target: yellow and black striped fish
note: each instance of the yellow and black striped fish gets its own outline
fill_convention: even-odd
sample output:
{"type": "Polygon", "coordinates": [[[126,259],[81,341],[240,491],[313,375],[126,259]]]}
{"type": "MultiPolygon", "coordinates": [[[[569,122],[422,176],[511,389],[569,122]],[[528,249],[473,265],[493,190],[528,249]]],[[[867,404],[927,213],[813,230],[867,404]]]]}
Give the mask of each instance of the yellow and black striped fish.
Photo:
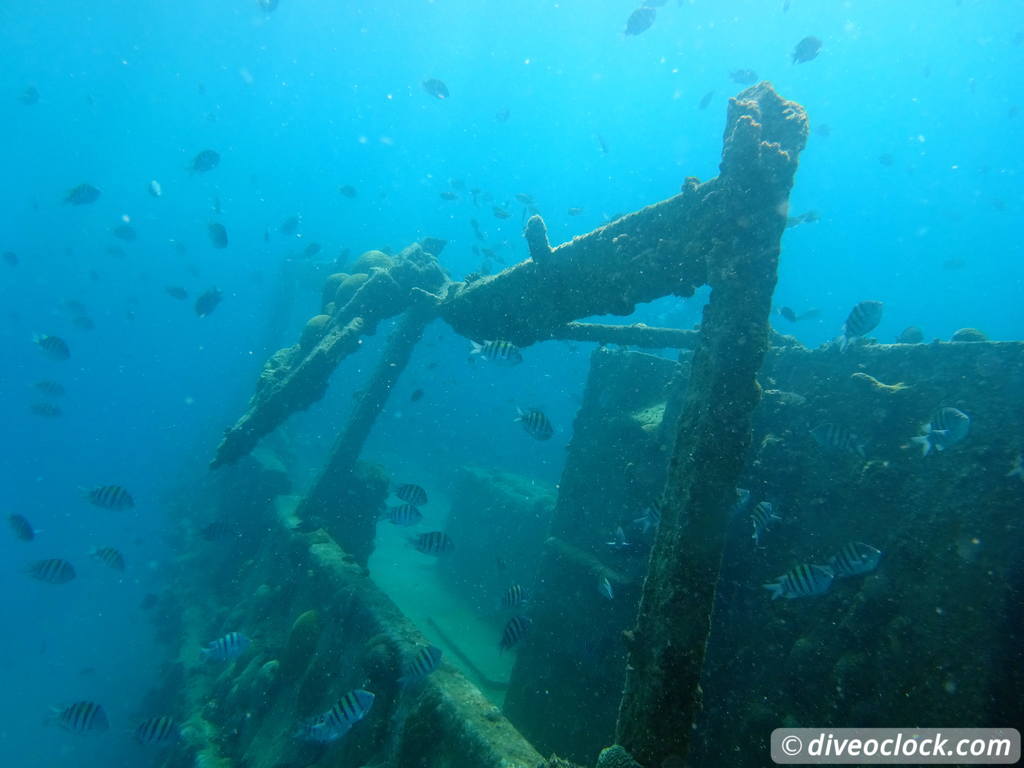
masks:
{"type": "Polygon", "coordinates": [[[106,485],[96,487],[85,492],[86,499],[93,505],[110,510],[123,510],[133,508],[135,504],[133,497],[125,488],[119,485],[106,485]]]}
{"type": "Polygon", "coordinates": [[[432,555],[442,555],[451,552],[454,548],[454,544],[450,538],[442,531],[433,531],[420,534],[416,539],[412,539],[412,543],[415,549],[422,553],[432,555]]]}
{"type": "Polygon", "coordinates": [[[522,362],[521,350],[514,344],[506,340],[493,340],[482,343],[471,342],[470,361],[477,355],[488,362],[509,365],[515,365],[522,362]]]}
{"type": "Polygon", "coordinates": [[[36,561],[30,564],[26,570],[26,574],[39,581],[50,584],[66,584],[76,577],[75,569],[68,561],[58,558],[53,558],[36,561]]]}
{"type": "Polygon", "coordinates": [[[408,684],[423,679],[436,669],[442,659],[442,651],[434,646],[422,646],[403,668],[403,675],[398,679],[399,684],[408,684]]]}
{"type": "Polygon", "coordinates": [[[500,651],[505,651],[517,645],[529,629],[532,624],[532,620],[526,616],[516,615],[509,619],[503,631],[499,645],[500,651]]]}
{"type": "Polygon", "coordinates": [[[124,571],[125,567],[125,562],[123,556],[120,551],[113,547],[100,547],[92,550],[90,554],[97,559],[113,569],[120,571],[124,571]]]}
{"type": "Polygon", "coordinates": [[[17,538],[22,541],[32,541],[35,537],[36,531],[28,520],[23,515],[17,514],[10,514],[7,519],[17,538]]]}

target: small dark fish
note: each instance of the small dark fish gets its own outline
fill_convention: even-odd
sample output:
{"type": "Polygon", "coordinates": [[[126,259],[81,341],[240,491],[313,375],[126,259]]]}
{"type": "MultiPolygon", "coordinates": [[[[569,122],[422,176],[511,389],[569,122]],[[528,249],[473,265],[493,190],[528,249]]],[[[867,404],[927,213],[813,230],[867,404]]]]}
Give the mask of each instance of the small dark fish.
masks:
{"type": "Polygon", "coordinates": [[[212,522],[201,528],[199,532],[201,537],[205,540],[210,542],[219,541],[239,535],[239,531],[235,525],[227,521],[222,520],[218,520],[212,522]]]}
{"type": "Polygon", "coordinates": [[[14,267],[19,264],[19,258],[15,252],[7,251],[2,254],[3,261],[9,265],[9,266],[14,267]]]}
{"type": "Polygon", "coordinates": [[[817,223],[820,219],[820,214],[816,211],[810,210],[796,216],[787,218],[786,225],[787,228],[791,228],[799,225],[803,223],[817,223]]]}
{"type": "Polygon", "coordinates": [[[566,213],[570,216],[577,216],[581,215],[584,211],[584,209],[580,207],[569,207],[566,213]]]}
{"type": "Polygon", "coordinates": [[[104,732],[109,730],[109,722],[106,714],[102,706],[92,701],[77,701],[64,709],[55,711],[55,722],[63,729],[76,733],[83,733],[91,731],[97,731],[104,732]]]}
{"type": "Polygon", "coordinates": [[[458,194],[450,190],[446,190],[439,193],[440,198],[446,201],[453,201],[458,199],[458,194]]]}
{"type": "Polygon", "coordinates": [[[42,403],[35,403],[30,406],[30,411],[35,415],[45,418],[56,418],[62,416],[62,409],[54,404],[44,402],[42,403]]]}
{"type": "Polygon", "coordinates": [[[533,196],[527,193],[516,193],[514,197],[516,201],[524,205],[533,205],[535,201],[534,200],[533,196]]]}
{"type": "Polygon", "coordinates": [[[282,222],[278,229],[280,233],[286,236],[293,236],[297,234],[300,228],[301,220],[299,216],[291,216],[282,222]]]}
{"type": "Polygon", "coordinates": [[[757,73],[753,70],[749,69],[739,69],[730,72],[730,78],[738,84],[745,85],[750,85],[756,82],[758,79],[757,73]]]}
{"type": "Polygon", "coordinates": [[[789,599],[823,594],[830,588],[835,574],[826,566],[802,564],[795,567],[772,583],[762,585],[771,591],[773,600],[780,597],[789,599]]]}
{"type": "Polygon", "coordinates": [[[321,244],[314,242],[307,245],[303,252],[304,257],[311,258],[317,255],[322,249],[321,244]]]}
{"type": "Polygon", "coordinates": [[[82,205],[91,204],[98,200],[101,194],[99,189],[87,183],[83,183],[71,189],[66,196],[64,202],[73,205],[82,205]]]}
{"type": "Polygon", "coordinates": [[[971,421],[969,416],[956,408],[947,406],[939,409],[933,414],[930,421],[922,426],[922,434],[911,438],[912,441],[921,445],[923,455],[927,455],[933,448],[940,451],[961,441],[968,435],[971,421]]]}
{"type": "Polygon", "coordinates": [[[864,444],[845,426],[829,422],[825,422],[812,429],[810,433],[816,442],[821,446],[827,449],[839,451],[845,451],[864,457],[864,444]]]}
{"type": "Polygon", "coordinates": [[[34,561],[28,567],[25,572],[33,578],[44,583],[58,585],[65,584],[75,579],[76,575],[75,569],[67,560],[57,558],[34,561]]]}
{"type": "Polygon", "coordinates": [[[511,213],[506,209],[502,207],[498,206],[492,206],[492,212],[493,216],[498,219],[507,219],[511,217],[511,213]]]}
{"type": "Polygon", "coordinates": [[[779,309],[779,313],[782,317],[791,322],[797,322],[798,318],[794,310],[787,306],[785,306],[779,309]]]}
{"type": "Polygon", "coordinates": [[[700,100],[698,104],[698,109],[702,110],[706,109],[709,105],[713,97],[715,92],[713,90],[707,92],[700,100]]]}
{"type": "Polygon", "coordinates": [[[471,341],[470,360],[476,355],[488,362],[509,365],[515,365],[522,362],[522,355],[520,349],[509,341],[501,340],[486,341],[482,344],[471,341]]]}
{"type": "Polygon", "coordinates": [[[67,361],[70,357],[70,351],[68,345],[62,338],[51,335],[36,335],[33,340],[39,349],[48,357],[53,360],[60,361],[67,361]]]}
{"type": "Polygon", "coordinates": [[[878,156],[878,162],[883,166],[889,167],[893,166],[895,160],[893,155],[889,153],[884,153],[878,156]]]}
{"type": "Polygon", "coordinates": [[[406,527],[417,525],[423,518],[423,513],[414,505],[409,503],[389,508],[385,516],[388,521],[395,525],[406,527]]]}
{"type": "Polygon", "coordinates": [[[135,738],[138,743],[149,746],[154,745],[167,744],[177,740],[180,736],[180,728],[172,717],[164,715],[149,718],[138,725],[134,733],[135,738]]]}
{"type": "Polygon", "coordinates": [[[421,389],[416,389],[411,393],[410,398],[410,402],[418,402],[423,396],[425,392],[421,389]]]}
{"type": "Polygon", "coordinates": [[[820,124],[815,128],[815,133],[823,138],[828,138],[831,134],[832,128],[827,124],[820,124]]]}
{"type": "Polygon", "coordinates": [[[819,54],[823,44],[819,38],[812,36],[808,36],[799,41],[795,47],[791,55],[792,63],[803,63],[815,59],[819,54]]]}
{"type": "Polygon", "coordinates": [[[853,339],[862,337],[876,328],[880,321],[882,316],[884,304],[879,301],[868,300],[857,303],[851,311],[844,325],[843,335],[840,339],[840,349],[844,351],[853,339]]]}
{"type": "Polygon", "coordinates": [[[896,339],[896,343],[903,344],[918,344],[923,342],[924,336],[922,329],[916,326],[909,326],[902,331],[896,339]]]}
{"type": "Polygon", "coordinates": [[[137,232],[133,226],[127,223],[124,223],[114,228],[112,231],[113,236],[121,240],[128,242],[134,242],[137,238],[137,232]]]}
{"type": "Polygon", "coordinates": [[[499,643],[499,647],[502,652],[515,646],[521,641],[532,625],[532,620],[526,616],[516,615],[509,619],[505,626],[499,643]]]}
{"type": "Polygon", "coordinates": [[[431,78],[423,81],[422,85],[425,91],[430,95],[438,99],[443,100],[449,98],[450,94],[448,88],[445,83],[438,79],[431,78]]]}
{"type": "Polygon", "coordinates": [[[431,532],[420,534],[417,538],[412,540],[414,548],[421,553],[431,555],[444,555],[454,550],[454,544],[450,538],[444,532],[438,531],[431,531],[431,532]]]}
{"type": "Polygon", "coordinates": [[[508,108],[504,108],[495,113],[495,117],[498,122],[503,123],[507,122],[510,116],[510,111],[508,108]]]}
{"type": "Polygon", "coordinates": [[[211,642],[201,650],[202,657],[206,660],[227,661],[235,659],[242,655],[249,646],[251,642],[249,638],[240,632],[230,632],[225,635],[211,642]]]}
{"type": "Polygon", "coordinates": [[[341,185],[338,191],[342,196],[347,198],[352,199],[356,198],[358,194],[357,190],[354,186],[350,185],[341,185]]]}
{"type": "Polygon", "coordinates": [[[25,106],[31,106],[38,103],[40,96],[38,89],[33,86],[27,86],[21,93],[17,99],[25,106]]]}
{"type": "Polygon", "coordinates": [[[422,646],[408,663],[403,666],[402,675],[398,680],[398,684],[405,685],[416,682],[428,676],[439,666],[442,656],[442,651],[434,646],[422,646]]]}
{"type": "Polygon", "coordinates": [[[91,550],[90,554],[104,564],[116,570],[121,571],[125,571],[125,562],[123,556],[120,551],[112,547],[102,547],[91,550]]]}
{"type": "Polygon", "coordinates": [[[517,607],[524,604],[528,601],[527,591],[524,587],[518,584],[512,584],[502,596],[500,604],[502,609],[508,609],[517,607]]]}
{"type": "Polygon", "coordinates": [[[410,483],[399,485],[394,493],[399,499],[415,506],[420,506],[428,503],[428,498],[424,489],[418,485],[410,483]]]}
{"type": "Polygon", "coordinates": [[[78,315],[72,318],[72,324],[78,329],[90,331],[95,329],[95,323],[93,319],[86,315],[78,315]]]}
{"type": "Polygon", "coordinates": [[[219,165],[220,157],[219,153],[211,149],[207,149],[200,152],[195,156],[191,164],[191,171],[199,173],[204,173],[214,169],[219,165]]]}
{"type": "Polygon", "coordinates": [[[216,308],[222,300],[223,294],[218,288],[214,287],[206,291],[198,297],[195,303],[194,308],[195,313],[201,318],[210,315],[216,308]]]}
{"type": "Polygon", "coordinates": [[[643,6],[634,10],[627,20],[624,32],[625,36],[638,35],[650,28],[655,20],[656,12],[653,7],[643,6]]]}
{"type": "Polygon", "coordinates": [[[837,554],[830,559],[828,565],[836,578],[849,577],[860,575],[873,571],[877,567],[882,555],[881,551],[863,542],[851,541],[844,545],[837,554]]]}
{"type": "Polygon", "coordinates": [[[125,488],[119,485],[106,485],[96,487],[86,492],[85,497],[93,505],[105,509],[117,511],[133,508],[135,504],[133,497],[125,488]]]}
{"type": "Polygon", "coordinates": [[[181,286],[166,286],[164,290],[171,297],[178,300],[183,300],[187,298],[188,294],[187,290],[181,286]]]}
{"type": "Polygon", "coordinates": [[[31,541],[35,538],[36,532],[32,525],[23,515],[17,514],[12,514],[8,516],[8,521],[15,535],[19,540],[27,542],[31,541]]]}
{"type": "Polygon", "coordinates": [[[515,420],[521,423],[525,431],[532,437],[538,440],[542,441],[550,439],[554,433],[554,429],[551,423],[544,413],[538,409],[529,409],[525,411],[518,409],[518,415],[515,420]]]}
{"type": "Polygon", "coordinates": [[[227,231],[223,224],[216,222],[209,222],[207,229],[208,236],[212,246],[217,249],[223,249],[227,247],[229,242],[227,231]]]}

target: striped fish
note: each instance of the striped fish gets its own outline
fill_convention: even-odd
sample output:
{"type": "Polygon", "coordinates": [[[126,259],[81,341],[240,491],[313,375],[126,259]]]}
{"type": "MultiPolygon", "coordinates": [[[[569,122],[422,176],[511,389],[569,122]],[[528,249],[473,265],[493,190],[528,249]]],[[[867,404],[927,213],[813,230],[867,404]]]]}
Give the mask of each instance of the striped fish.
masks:
{"type": "Polygon", "coordinates": [[[516,646],[522,639],[529,629],[532,624],[532,620],[527,617],[520,615],[516,615],[509,619],[505,626],[500,640],[499,647],[502,652],[516,646]]]}
{"type": "Polygon", "coordinates": [[[517,346],[506,340],[486,341],[482,344],[471,342],[470,360],[476,355],[489,362],[507,365],[515,365],[522,362],[522,355],[520,350],[517,346]]]}
{"type": "Polygon", "coordinates": [[[767,501],[759,501],[750,516],[753,529],[752,538],[758,547],[760,544],[760,537],[774,527],[776,523],[781,522],[782,518],[778,515],[774,513],[772,504],[767,501]]]}
{"type": "Polygon", "coordinates": [[[435,555],[442,555],[451,552],[454,548],[454,544],[450,538],[444,532],[438,531],[430,531],[432,532],[422,533],[416,538],[411,540],[413,545],[416,550],[424,554],[435,555]]]}
{"type": "Polygon", "coordinates": [[[845,426],[829,422],[825,422],[817,426],[809,432],[819,446],[832,450],[849,452],[864,457],[864,444],[845,426]]]}
{"type": "Polygon", "coordinates": [[[29,565],[26,571],[32,578],[45,583],[58,585],[68,583],[76,577],[75,568],[65,559],[54,558],[35,561],[29,565]]]}
{"type": "Polygon", "coordinates": [[[76,733],[83,733],[91,731],[106,731],[110,728],[107,716],[102,706],[92,701],[84,700],[75,702],[62,710],[55,710],[55,723],[64,729],[76,733]]]}
{"type": "Polygon", "coordinates": [[[303,739],[322,743],[332,742],[342,737],[356,723],[363,719],[370,710],[375,698],[374,694],[366,690],[358,689],[347,693],[326,712],[300,727],[295,736],[303,739]]]}
{"type": "Polygon", "coordinates": [[[120,551],[112,547],[103,547],[93,549],[89,554],[102,562],[109,567],[119,571],[125,571],[125,561],[120,551]]]}
{"type": "Polygon", "coordinates": [[[773,600],[781,597],[789,599],[824,594],[829,588],[834,578],[834,574],[830,568],[819,565],[800,564],[773,582],[762,585],[771,591],[773,600]]]}
{"type": "Polygon", "coordinates": [[[410,483],[398,485],[395,493],[399,499],[415,506],[420,506],[428,503],[428,498],[426,492],[421,486],[410,483]]]}
{"type": "Polygon", "coordinates": [[[23,516],[19,514],[10,514],[8,518],[9,523],[16,537],[22,541],[31,541],[35,538],[36,532],[30,522],[23,516]]]}
{"type": "Polygon", "coordinates": [[[853,339],[862,337],[876,328],[882,318],[883,302],[867,300],[859,303],[853,307],[844,325],[843,334],[840,338],[840,349],[844,351],[853,339]]]}
{"type": "Polygon", "coordinates": [[[541,441],[550,439],[554,433],[553,426],[544,413],[538,409],[529,409],[525,411],[517,408],[518,414],[514,421],[520,422],[527,433],[532,437],[541,441]]]}
{"type": "Polygon", "coordinates": [[[123,510],[133,508],[135,504],[133,497],[125,488],[119,485],[107,485],[96,487],[85,492],[85,496],[90,503],[98,507],[111,510],[123,510]]]}
{"type": "Polygon", "coordinates": [[[971,421],[969,416],[956,408],[950,407],[944,407],[937,410],[931,417],[931,421],[922,426],[922,434],[911,438],[912,442],[920,443],[922,450],[922,454],[927,455],[933,448],[940,451],[959,442],[965,438],[969,432],[971,421]]]}
{"type": "Polygon", "coordinates": [[[208,660],[225,661],[236,659],[248,648],[251,642],[249,638],[240,632],[230,632],[225,635],[213,641],[203,648],[201,652],[204,659],[208,660]]]}
{"type": "Polygon", "coordinates": [[[500,599],[501,608],[508,609],[517,607],[526,603],[528,599],[526,588],[518,584],[511,584],[500,599]]]}
{"type": "Polygon", "coordinates": [[[33,341],[45,355],[51,359],[59,361],[64,361],[70,359],[70,351],[68,345],[62,338],[51,335],[35,335],[33,341]]]}
{"type": "Polygon", "coordinates": [[[442,656],[442,651],[434,646],[422,646],[403,668],[402,675],[397,682],[404,685],[415,682],[424,678],[434,671],[439,666],[442,656]]]}
{"type": "Polygon", "coordinates": [[[152,717],[139,724],[134,733],[136,741],[144,745],[157,745],[166,744],[177,740],[180,736],[180,728],[172,717],[164,715],[152,717]]]}
{"type": "Polygon", "coordinates": [[[388,521],[395,525],[407,527],[416,525],[422,520],[423,516],[419,509],[414,505],[409,503],[398,506],[389,508],[385,516],[388,521]]]}
{"type": "Polygon", "coordinates": [[[837,578],[856,576],[871,572],[876,568],[882,555],[881,551],[863,542],[852,541],[845,544],[829,561],[828,566],[837,578]]]}

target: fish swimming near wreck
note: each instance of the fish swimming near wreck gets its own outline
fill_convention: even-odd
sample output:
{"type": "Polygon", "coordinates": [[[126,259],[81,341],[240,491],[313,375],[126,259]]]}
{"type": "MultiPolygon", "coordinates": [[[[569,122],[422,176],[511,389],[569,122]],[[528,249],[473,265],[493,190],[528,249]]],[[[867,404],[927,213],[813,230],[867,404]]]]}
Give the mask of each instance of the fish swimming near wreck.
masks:
{"type": "Polygon", "coordinates": [[[851,309],[843,328],[843,334],[839,340],[840,350],[845,351],[852,341],[860,338],[876,328],[881,321],[884,305],[882,301],[867,300],[860,302],[851,309]]]}
{"type": "Polygon", "coordinates": [[[625,36],[633,36],[638,35],[650,28],[654,23],[656,16],[656,11],[653,7],[643,6],[633,11],[627,20],[624,32],[625,36]]]}
{"type": "Polygon", "coordinates": [[[807,36],[799,41],[795,47],[791,55],[791,59],[792,63],[804,63],[815,59],[819,54],[823,44],[819,38],[812,36],[807,36]]]}
{"type": "Polygon", "coordinates": [[[922,449],[922,455],[928,455],[934,447],[937,451],[942,451],[963,440],[968,435],[971,421],[968,415],[956,408],[947,406],[939,409],[933,414],[929,422],[922,426],[922,434],[912,437],[911,441],[920,445],[922,449]]]}

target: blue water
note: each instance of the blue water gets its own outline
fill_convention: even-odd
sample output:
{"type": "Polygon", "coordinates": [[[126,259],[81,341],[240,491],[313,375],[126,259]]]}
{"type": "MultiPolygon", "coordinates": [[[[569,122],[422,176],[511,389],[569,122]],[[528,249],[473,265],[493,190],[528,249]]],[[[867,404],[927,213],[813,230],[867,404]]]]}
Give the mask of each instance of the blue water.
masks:
{"type": "MultiPolygon", "coordinates": [[[[159,587],[168,555],[164,534],[184,480],[201,473],[224,428],[240,414],[259,367],[270,351],[295,341],[304,319],[318,311],[320,283],[341,249],[398,248],[428,235],[450,241],[441,259],[455,280],[481,267],[469,219],[474,218],[508,264],[525,258],[517,193],[532,194],[555,244],[676,192],[685,177],[716,174],[727,97],[741,90],[728,72],[747,67],[808,109],[813,133],[800,163],[790,213],[818,210],[821,220],[785,232],[776,304],[822,311],[818,319],[777,326],[813,346],[836,336],[851,306],[866,298],[887,303],[877,337],[887,342],[912,323],[934,339],[971,325],[998,339],[1022,338],[1020,153],[1024,17],[1018,2],[790,2],[668,2],[651,29],[633,38],[621,34],[632,3],[588,0],[370,3],[285,0],[269,15],[254,1],[7,0],[0,9],[5,64],[0,71],[0,119],[5,155],[0,250],[18,254],[18,266],[0,263],[4,509],[25,514],[44,533],[31,546],[4,536],[0,577],[6,621],[1,640],[0,748],[13,765],[125,765],[141,759],[123,737],[162,662],[137,602],[159,587]],[[79,698],[103,700],[117,738],[77,740],[41,725],[49,707],[79,698]],[[19,571],[31,558],[61,555],[80,563],[80,579],[59,589],[30,581],[19,571]],[[130,486],[139,506],[127,514],[92,508],[80,499],[79,488],[111,483],[130,486]],[[55,378],[68,388],[61,419],[45,420],[29,413],[33,380],[55,378]],[[271,321],[284,264],[306,275],[287,316],[271,321]],[[32,333],[60,334],[71,344],[71,361],[50,362],[32,345],[32,333]],[[84,556],[91,546],[119,546],[130,564],[123,578],[84,556]],[[817,60],[794,66],[788,56],[798,40],[813,33],[825,42],[817,60]],[[225,291],[223,304],[204,320],[191,312],[193,297],[214,285],[225,291]],[[95,205],[62,205],[66,191],[84,181],[103,190],[95,205]],[[93,332],[74,328],[62,299],[83,301],[96,323],[93,332]],[[221,153],[221,165],[205,175],[187,171],[193,156],[208,147],[221,153]],[[226,225],[230,247],[213,249],[205,228],[214,219],[226,225]],[[447,83],[451,98],[435,100],[420,85],[431,76],[447,83]],[[116,240],[110,230],[128,220],[140,234],[135,243],[116,240]],[[301,237],[283,236],[277,227],[291,215],[301,215],[301,237]],[[313,269],[300,254],[311,241],[323,245],[313,269]],[[166,296],[166,285],[187,286],[187,303],[166,296]],[[512,218],[496,220],[490,206],[507,204],[512,218]],[[31,86],[39,102],[28,106],[18,98],[31,86]],[[146,192],[151,179],[161,182],[162,198],[146,192]],[[357,188],[354,200],[338,194],[340,184],[357,188]],[[493,198],[473,206],[472,187],[493,198]]],[[[591,348],[549,344],[529,349],[525,364],[509,373],[466,365],[467,343],[439,324],[429,329],[367,449],[440,474],[470,459],[556,482],[591,348]],[[539,448],[510,423],[517,407],[544,406],[560,431],[539,448]]],[[[327,399],[295,420],[301,451],[314,464],[328,448],[352,395],[340,376],[327,399]]],[[[699,320],[699,302],[665,299],[638,310],[635,320],[688,327],[699,320]]]]}

